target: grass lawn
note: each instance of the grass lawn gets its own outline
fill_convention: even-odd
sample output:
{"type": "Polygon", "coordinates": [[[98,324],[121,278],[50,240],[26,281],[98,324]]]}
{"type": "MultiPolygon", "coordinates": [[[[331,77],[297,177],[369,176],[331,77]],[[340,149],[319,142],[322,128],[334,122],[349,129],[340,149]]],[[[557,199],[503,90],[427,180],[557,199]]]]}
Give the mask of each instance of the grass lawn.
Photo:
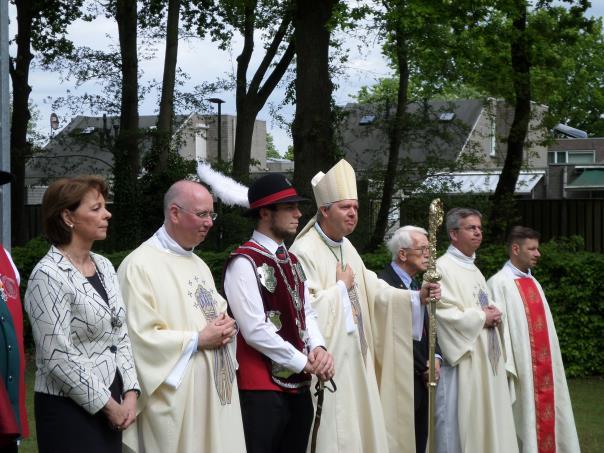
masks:
{"type": "Polygon", "coordinates": [[[579,436],[581,449],[582,453],[598,453],[604,451],[604,377],[597,378],[575,379],[569,381],[569,386],[575,419],[576,424],[579,436]]]}
{"type": "MultiPolygon", "coordinates": [[[[569,380],[569,385],[575,418],[580,440],[582,453],[601,453],[604,449],[604,377],[596,378],[575,379],[569,380]]],[[[28,439],[24,440],[20,449],[20,453],[37,453],[33,404],[34,368],[33,364],[27,368],[26,380],[27,388],[27,406],[29,419],[30,435],[28,439]]]]}

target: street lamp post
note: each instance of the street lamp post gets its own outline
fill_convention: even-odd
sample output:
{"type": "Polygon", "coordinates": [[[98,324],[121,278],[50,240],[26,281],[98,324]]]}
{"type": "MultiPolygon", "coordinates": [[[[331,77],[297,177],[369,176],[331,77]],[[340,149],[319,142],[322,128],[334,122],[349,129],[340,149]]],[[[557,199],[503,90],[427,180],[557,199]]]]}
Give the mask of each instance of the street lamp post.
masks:
{"type": "Polygon", "coordinates": [[[219,98],[209,98],[208,100],[210,103],[217,104],[218,115],[217,126],[217,132],[218,136],[217,141],[217,158],[218,166],[220,166],[222,162],[221,147],[221,106],[225,101],[219,98]]]}
{"type": "MultiPolygon", "coordinates": [[[[0,0],[0,108],[0,169],[10,172],[11,168],[10,161],[10,132],[9,107],[10,103],[9,96],[9,35],[8,0],[0,0]]],[[[11,242],[11,189],[9,183],[0,190],[0,241],[6,249],[10,250],[11,242]]]]}
{"type": "MultiPolygon", "coordinates": [[[[216,97],[207,99],[210,103],[217,104],[218,115],[217,126],[217,132],[218,136],[217,145],[217,163],[219,170],[222,164],[221,145],[222,139],[221,128],[221,106],[225,101],[221,99],[216,97]]],[[[218,220],[217,249],[222,250],[223,227],[222,216],[222,203],[220,199],[218,199],[217,204],[217,209],[219,216],[218,220]]]]}

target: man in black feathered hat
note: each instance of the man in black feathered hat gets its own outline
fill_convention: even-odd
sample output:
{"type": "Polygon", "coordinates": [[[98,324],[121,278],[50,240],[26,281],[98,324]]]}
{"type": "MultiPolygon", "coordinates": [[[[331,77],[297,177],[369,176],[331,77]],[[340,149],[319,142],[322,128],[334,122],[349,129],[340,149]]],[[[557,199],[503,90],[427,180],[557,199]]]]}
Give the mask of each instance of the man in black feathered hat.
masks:
{"type": "Polygon", "coordinates": [[[330,380],[334,373],[333,357],[324,349],[325,342],[316,324],[316,315],[311,306],[303,272],[297,258],[286,250],[284,241],[295,236],[301,215],[297,204],[308,200],[299,196],[289,180],[282,175],[273,173],[261,177],[252,184],[248,191],[249,209],[245,214],[256,219],[256,227],[251,239],[232,253],[225,267],[224,288],[230,309],[239,326],[237,341],[237,359],[239,363],[237,374],[247,453],[306,452],[313,416],[313,406],[309,388],[312,373],[322,380],[330,380]]]}

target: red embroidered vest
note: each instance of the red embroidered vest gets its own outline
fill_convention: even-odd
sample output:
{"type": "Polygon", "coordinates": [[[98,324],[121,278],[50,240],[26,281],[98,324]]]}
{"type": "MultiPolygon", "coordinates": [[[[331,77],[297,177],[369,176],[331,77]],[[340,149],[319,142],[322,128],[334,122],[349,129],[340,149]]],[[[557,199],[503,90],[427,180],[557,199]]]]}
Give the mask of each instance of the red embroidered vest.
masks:
{"type": "MultiPolygon", "coordinates": [[[[246,242],[232,253],[227,263],[238,255],[249,259],[256,271],[258,286],[263,302],[267,321],[273,322],[278,329],[277,334],[300,351],[306,354],[306,345],[303,337],[306,331],[306,322],[304,310],[304,278],[296,257],[292,254],[282,261],[255,242],[246,242]]],[[[239,366],[237,373],[238,385],[241,390],[266,390],[295,392],[310,385],[311,376],[303,372],[295,373],[277,364],[247,344],[240,332],[237,337],[237,358],[239,366]]]]}
{"type": "MultiPolygon", "coordinates": [[[[0,304],[6,304],[7,311],[1,310],[6,314],[1,316],[2,330],[6,329],[6,333],[11,333],[4,338],[12,337],[16,342],[15,346],[11,340],[6,346],[6,350],[2,354],[8,364],[6,382],[0,381],[0,427],[0,439],[4,435],[11,437],[18,433],[20,437],[28,437],[28,428],[25,404],[25,384],[24,380],[25,368],[25,363],[23,339],[23,314],[19,290],[19,285],[13,268],[4,248],[0,245],[0,289],[1,295],[0,304]]],[[[0,330],[0,335],[4,334],[0,330]]]]}

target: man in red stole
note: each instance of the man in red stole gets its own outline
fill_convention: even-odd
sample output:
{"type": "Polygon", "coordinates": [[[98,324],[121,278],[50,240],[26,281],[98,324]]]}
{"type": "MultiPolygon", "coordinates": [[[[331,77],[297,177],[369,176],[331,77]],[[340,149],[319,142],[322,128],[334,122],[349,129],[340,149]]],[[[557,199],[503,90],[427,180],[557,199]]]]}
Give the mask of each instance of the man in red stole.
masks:
{"type": "MultiPolygon", "coordinates": [[[[19,439],[28,436],[27,418],[25,406],[25,384],[24,379],[25,363],[24,356],[22,310],[19,289],[19,274],[9,254],[4,248],[0,246],[0,411],[0,452],[16,452],[19,439]]],[[[0,185],[11,182],[12,174],[0,170],[0,185]]]]}
{"type": "Polygon", "coordinates": [[[531,274],[531,268],[536,265],[540,256],[538,232],[526,227],[516,226],[511,230],[507,243],[509,260],[500,271],[487,282],[493,300],[503,309],[505,326],[504,343],[506,353],[506,368],[511,396],[518,443],[520,452],[549,453],[574,453],[580,450],[558,339],[550,310],[541,286],[531,274]]]}
{"type": "Polygon", "coordinates": [[[247,453],[306,453],[313,417],[313,405],[309,389],[312,373],[327,381],[334,375],[333,358],[324,348],[325,342],[317,325],[315,313],[310,304],[304,274],[296,256],[288,252],[283,242],[295,235],[301,213],[298,208],[298,202],[304,201],[284,176],[272,173],[261,177],[251,185],[248,194],[250,208],[246,215],[256,218],[257,223],[251,239],[233,252],[227,263],[224,278],[224,288],[230,309],[239,326],[237,339],[238,383],[247,453]]]}

